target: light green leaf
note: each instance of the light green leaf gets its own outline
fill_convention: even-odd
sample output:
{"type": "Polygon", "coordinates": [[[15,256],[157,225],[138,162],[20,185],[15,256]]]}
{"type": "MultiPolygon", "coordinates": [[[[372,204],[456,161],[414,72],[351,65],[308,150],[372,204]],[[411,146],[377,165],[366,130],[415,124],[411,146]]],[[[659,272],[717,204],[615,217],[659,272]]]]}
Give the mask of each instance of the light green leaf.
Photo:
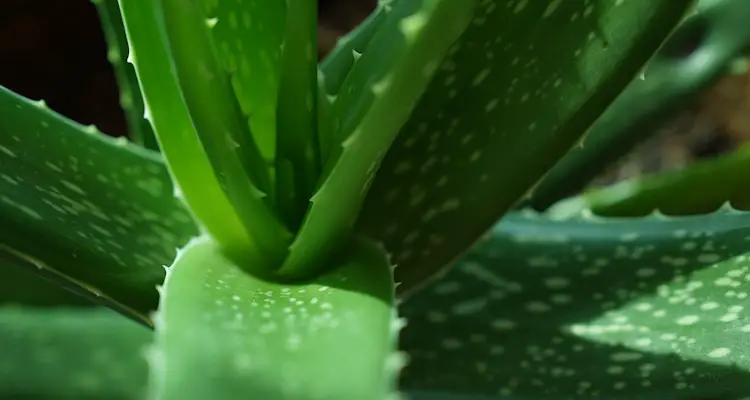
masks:
{"type": "Polygon", "coordinates": [[[160,266],[170,264],[174,257],[176,248],[181,247],[196,231],[193,221],[173,196],[169,178],[157,154],[122,141],[109,138],[92,128],[85,128],[51,111],[42,103],[34,103],[0,87],[0,156],[0,257],[16,264],[22,264],[65,285],[77,287],[102,302],[144,322],[148,320],[145,314],[155,306],[157,294],[153,287],[163,280],[164,272],[160,266]]]}
{"type": "Polygon", "coordinates": [[[361,213],[359,228],[371,236],[383,241],[400,267],[395,278],[404,284],[399,288],[408,291],[438,273],[469,247],[534,186],[548,169],[571,148],[650,58],[692,4],[692,0],[632,1],[606,0],[584,1],[519,1],[482,2],[471,24],[438,68],[438,72],[383,161],[361,213]]]}
{"type": "Polygon", "coordinates": [[[552,221],[538,215],[510,214],[445,277],[407,300],[401,310],[408,323],[401,342],[411,361],[402,380],[403,389],[497,396],[502,399],[554,399],[683,400],[708,399],[735,400],[749,395],[750,361],[747,344],[750,340],[750,316],[746,304],[750,289],[750,259],[747,255],[750,232],[750,214],[727,210],[716,214],[677,218],[652,217],[631,220],[594,218],[552,221]]]}
{"type": "Polygon", "coordinates": [[[310,200],[310,206],[301,228],[279,273],[289,277],[299,277],[318,272],[327,266],[326,260],[344,243],[356,220],[362,203],[383,156],[421,95],[450,46],[463,31],[473,15],[475,0],[456,1],[450,0],[415,0],[397,2],[386,16],[382,27],[367,46],[368,50],[351,69],[333,106],[334,121],[340,117],[341,123],[333,122],[337,129],[335,140],[324,166],[322,183],[310,200]]]}
{"type": "Polygon", "coordinates": [[[156,322],[155,346],[152,350],[152,368],[151,393],[161,399],[226,399],[247,396],[271,400],[282,399],[383,399],[393,391],[399,368],[396,338],[400,327],[395,317],[394,296],[391,268],[382,249],[365,241],[354,243],[335,270],[311,283],[303,285],[280,285],[256,279],[222,256],[215,244],[205,238],[196,238],[182,251],[169,271],[164,285],[156,322]]]}
{"type": "Polygon", "coordinates": [[[217,51],[210,38],[211,23],[193,1],[171,0],[160,0],[158,4],[164,11],[158,14],[163,23],[171,56],[173,57],[175,73],[197,134],[192,140],[200,142],[225,194],[232,205],[242,225],[249,234],[253,247],[234,253],[235,249],[227,248],[234,257],[243,261],[244,266],[261,271],[276,268],[281,264],[292,236],[285,228],[274,212],[271,182],[267,167],[250,133],[230,84],[229,76],[225,75],[217,56],[217,51]]]}
{"type": "Polygon", "coordinates": [[[171,175],[179,188],[178,195],[183,198],[203,228],[219,241],[229,253],[239,256],[252,254],[257,247],[234,207],[225,194],[200,141],[182,94],[167,47],[165,32],[157,13],[157,3],[134,0],[119,0],[130,48],[129,58],[133,64],[143,88],[144,101],[147,111],[147,119],[152,123],[164,157],[168,164],[171,175]]]}

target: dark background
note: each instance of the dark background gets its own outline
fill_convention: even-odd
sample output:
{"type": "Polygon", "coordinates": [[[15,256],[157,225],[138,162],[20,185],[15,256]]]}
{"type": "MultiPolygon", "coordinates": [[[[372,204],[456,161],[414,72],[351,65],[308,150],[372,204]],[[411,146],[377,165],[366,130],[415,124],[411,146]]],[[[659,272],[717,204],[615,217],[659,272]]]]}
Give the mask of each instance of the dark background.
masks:
{"type": "MultiPolygon", "coordinates": [[[[87,0],[0,0],[0,84],[35,100],[44,99],[51,108],[81,123],[97,125],[102,131],[112,135],[123,135],[127,129],[118,101],[118,93],[112,69],[106,58],[106,47],[95,7],[87,0]]],[[[708,91],[696,102],[678,117],[666,122],[660,133],[619,167],[602,178],[603,183],[653,171],[678,168],[698,157],[712,156],[725,151],[750,138],[750,79],[745,75],[727,78],[708,91]]],[[[320,22],[319,46],[321,55],[330,50],[338,36],[357,25],[374,7],[376,0],[319,0],[320,22]]]]}

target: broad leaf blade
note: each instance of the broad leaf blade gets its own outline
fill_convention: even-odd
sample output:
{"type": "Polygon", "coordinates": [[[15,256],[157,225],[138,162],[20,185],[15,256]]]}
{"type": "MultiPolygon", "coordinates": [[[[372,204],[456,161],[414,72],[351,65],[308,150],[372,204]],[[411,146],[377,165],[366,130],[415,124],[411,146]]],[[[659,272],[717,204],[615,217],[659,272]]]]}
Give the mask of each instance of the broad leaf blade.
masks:
{"type": "Polygon", "coordinates": [[[120,105],[124,112],[128,127],[130,139],[135,143],[149,149],[158,151],[158,145],[151,126],[148,121],[144,118],[145,112],[140,86],[133,66],[126,61],[128,54],[128,44],[117,0],[93,0],[92,2],[96,5],[103,30],[108,46],[107,57],[113,67],[120,92],[120,105]]]}
{"type": "Polygon", "coordinates": [[[222,255],[215,244],[205,238],[196,238],[182,251],[169,271],[164,285],[156,322],[156,336],[153,351],[151,393],[161,399],[235,398],[249,395],[265,399],[383,399],[392,392],[399,365],[388,362],[394,357],[398,327],[394,318],[392,273],[384,252],[378,247],[365,242],[355,244],[335,271],[307,285],[281,285],[263,281],[249,275],[222,255]]]}
{"type": "Polygon", "coordinates": [[[63,284],[78,286],[109,306],[127,309],[130,316],[146,321],[145,314],[155,306],[157,294],[153,287],[162,281],[164,274],[161,266],[170,264],[177,248],[183,245],[196,231],[193,221],[173,196],[169,178],[157,154],[122,141],[109,138],[97,131],[76,124],[51,111],[42,103],[34,103],[0,87],[0,108],[4,117],[0,121],[0,238],[0,251],[4,258],[19,259],[38,272],[54,277],[63,284]]]}
{"type": "Polygon", "coordinates": [[[658,217],[631,220],[611,219],[551,221],[535,215],[510,214],[447,275],[408,300],[401,309],[408,322],[401,342],[411,359],[402,383],[405,389],[497,396],[502,399],[657,399],[691,400],[704,398],[733,400],[750,395],[747,344],[750,315],[744,308],[748,289],[747,237],[750,233],[750,214],[727,211],[715,214],[673,219],[658,217]]]}
{"type": "Polygon", "coordinates": [[[65,308],[48,310],[8,306],[0,308],[0,343],[4,344],[0,358],[0,397],[11,399],[95,399],[130,400],[142,399],[145,392],[147,376],[147,363],[142,355],[151,335],[151,331],[108,310],[95,308],[86,310],[65,308]]]}
{"type": "Polygon", "coordinates": [[[370,235],[384,241],[399,266],[397,277],[404,290],[412,289],[444,268],[482,235],[498,218],[524,195],[583,134],[654,53],[689,7],[691,0],[665,1],[520,1],[511,2],[483,2],[473,22],[453,48],[383,161],[363,208],[359,227],[370,235]]]}

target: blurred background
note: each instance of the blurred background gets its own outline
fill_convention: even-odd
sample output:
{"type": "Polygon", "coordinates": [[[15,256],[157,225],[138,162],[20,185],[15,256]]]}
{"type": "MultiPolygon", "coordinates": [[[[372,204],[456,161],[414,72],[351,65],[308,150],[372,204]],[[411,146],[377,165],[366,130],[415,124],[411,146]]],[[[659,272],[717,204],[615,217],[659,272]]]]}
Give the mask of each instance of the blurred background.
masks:
{"type": "MultiPolygon", "coordinates": [[[[51,108],[70,118],[85,124],[95,124],[104,132],[117,136],[126,132],[125,120],[119,105],[118,92],[112,68],[106,58],[106,47],[95,7],[87,0],[0,0],[0,84],[33,99],[44,99],[51,108]]],[[[724,152],[750,138],[750,74],[746,74],[727,77],[702,94],[699,99],[663,125],[652,140],[645,144],[625,161],[598,179],[598,184],[607,183],[647,172],[676,169],[698,158],[711,157],[724,152]]],[[[320,13],[319,48],[321,55],[325,55],[334,45],[338,37],[353,28],[374,8],[376,0],[318,0],[320,13]]]]}

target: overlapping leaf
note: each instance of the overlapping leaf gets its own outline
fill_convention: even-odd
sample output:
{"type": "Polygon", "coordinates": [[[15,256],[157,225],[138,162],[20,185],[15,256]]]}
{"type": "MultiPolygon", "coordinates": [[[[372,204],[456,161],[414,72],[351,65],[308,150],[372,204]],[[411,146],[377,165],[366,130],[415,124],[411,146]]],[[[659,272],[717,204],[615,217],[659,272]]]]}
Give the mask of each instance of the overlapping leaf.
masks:
{"type": "Polygon", "coordinates": [[[164,274],[161,265],[170,265],[177,248],[183,245],[196,231],[194,224],[173,194],[168,175],[156,154],[118,140],[112,140],[94,129],[80,126],[52,112],[41,103],[34,103],[0,87],[0,111],[4,116],[0,121],[0,226],[0,254],[6,259],[24,264],[65,284],[84,290],[98,300],[145,321],[145,314],[155,306],[157,295],[154,286],[162,281],[164,274]]]}
{"type": "Polygon", "coordinates": [[[469,27],[452,49],[448,58],[438,66],[438,72],[383,162],[362,210],[359,227],[367,233],[384,241],[400,266],[396,275],[405,290],[413,288],[454,260],[530,189],[553,164],[574,144],[643,66],[683,16],[693,1],[630,1],[608,0],[586,1],[512,1],[482,1],[469,27]]]}
{"type": "Polygon", "coordinates": [[[750,395],[748,343],[750,339],[750,317],[746,305],[750,290],[750,240],[750,214],[728,211],[714,214],[673,219],[658,217],[632,220],[578,219],[554,222],[535,215],[510,214],[445,277],[406,302],[402,311],[408,322],[402,345],[412,356],[403,381],[404,388],[466,395],[472,394],[511,399],[653,399],[690,400],[706,398],[734,400],[750,395]]]}

